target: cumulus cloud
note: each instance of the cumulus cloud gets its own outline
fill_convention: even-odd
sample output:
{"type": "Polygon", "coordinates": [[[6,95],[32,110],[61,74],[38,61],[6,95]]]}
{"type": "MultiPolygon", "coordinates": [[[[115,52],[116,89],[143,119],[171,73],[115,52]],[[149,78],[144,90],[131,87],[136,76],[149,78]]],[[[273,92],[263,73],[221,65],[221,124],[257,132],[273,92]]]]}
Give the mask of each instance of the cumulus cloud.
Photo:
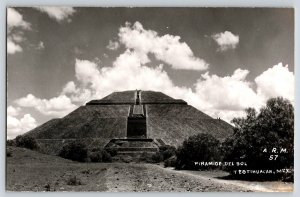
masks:
{"type": "Polygon", "coordinates": [[[216,75],[212,75],[210,76],[208,72],[202,75],[202,79],[199,79],[196,85],[196,94],[200,96],[204,100],[215,109],[224,110],[242,110],[250,106],[256,106],[260,104],[260,101],[255,91],[251,87],[251,82],[246,81],[246,77],[250,71],[246,70],[237,69],[231,76],[220,77],[216,75]]]}
{"type": "Polygon", "coordinates": [[[19,107],[14,107],[10,105],[10,106],[7,107],[7,115],[10,116],[18,116],[21,110],[21,108],[19,107]]]}
{"type": "MultiPolygon", "coordinates": [[[[114,91],[118,91],[130,89],[137,89],[142,88],[159,90],[160,89],[166,89],[172,86],[172,81],[168,78],[167,73],[162,70],[162,66],[158,66],[155,68],[150,68],[143,65],[137,53],[133,51],[127,50],[116,59],[112,67],[105,67],[99,68],[96,63],[86,60],[76,60],[75,69],[76,77],[78,81],[82,86],[91,90],[90,92],[93,98],[100,98],[114,91]],[[152,80],[155,78],[157,80],[152,80]]],[[[73,89],[75,88],[67,88],[72,89],[75,94],[79,92],[85,92],[73,89]]],[[[66,85],[66,87],[70,87],[70,82],[66,85]]]]}
{"type": "MultiPolygon", "coordinates": [[[[260,84],[262,78],[267,79],[265,72],[269,75],[270,70],[276,70],[281,66],[281,75],[286,76],[285,81],[293,80],[294,76],[287,68],[279,65],[274,66],[257,77],[255,81],[249,82],[246,78],[250,71],[239,69],[235,70],[232,75],[224,76],[211,75],[208,73],[202,74],[200,79],[194,84],[195,90],[185,87],[176,86],[164,70],[162,65],[152,68],[143,65],[139,55],[133,51],[128,50],[116,59],[112,67],[104,67],[100,68],[96,63],[85,60],[76,60],[75,70],[77,81],[81,88],[77,87],[74,82],[69,82],[65,87],[63,92],[68,93],[74,98],[79,97],[84,98],[80,101],[87,101],[93,99],[99,99],[114,91],[132,90],[136,89],[160,91],[173,97],[183,99],[193,106],[215,118],[220,117],[229,122],[234,117],[238,117],[244,115],[244,109],[248,107],[253,107],[259,109],[265,102],[269,98],[278,96],[282,96],[292,100],[294,96],[293,93],[285,94],[281,91],[272,91],[273,94],[268,94],[269,88],[264,89],[260,84]],[[82,96],[84,91],[88,91],[89,94],[82,96]]],[[[285,88],[289,90],[294,87],[293,83],[285,83],[285,88]]],[[[273,89],[278,88],[275,82],[273,89]]]]}
{"type": "Polygon", "coordinates": [[[115,41],[113,41],[109,40],[109,44],[107,46],[108,49],[111,50],[117,50],[120,46],[119,42],[115,41]]]}
{"type": "Polygon", "coordinates": [[[275,65],[262,73],[262,74],[255,78],[255,81],[257,85],[257,92],[259,96],[266,100],[271,97],[280,96],[281,96],[288,99],[293,102],[294,102],[294,85],[295,81],[294,74],[288,70],[288,65],[284,66],[280,63],[276,65],[275,65]]]}
{"type": "MultiPolygon", "coordinates": [[[[101,98],[114,91],[132,90],[137,89],[160,91],[173,97],[183,99],[192,105],[215,118],[220,117],[229,122],[234,117],[243,116],[245,108],[249,107],[260,108],[267,98],[278,96],[283,96],[287,98],[294,97],[293,92],[284,95],[282,91],[276,89],[278,85],[271,81],[269,85],[262,80],[268,80],[268,77],[272,77],[281,72],[281,80],[286,82],[281,84],[282,87],[286,86],[286,90],[293,88],[293,73],[289,71],[287,67],[276,65],[271,68],[257,77],[255,81],[247,81],[248,70],[236,69],[232,75],[224,76],[211,75],[207,72],[203,74],[194,85],[195,89],[176,86],[165,71],[163,69],[163,65],[158,65],[154,67],[149,67],[145,65],[150,61],[147,54],[161,48],[155,44],[155,39],[165,39],[158,36],[156,32],[149,30],[144,30],[140,23],[135,23],[131,28],[130,24],[120,28],[120,43],[125,44],[126,50],[116,58],[112,66],[101,66],[94,62],[86,60],[81,60],[77,59],[75,65],[75,70],[77,82],[69,82],[65,87],[63,93],[67,93],[74,103],[76,98],[82,98],[75,101],[81,101],[101,98]],[[267,93],[271,88],[266,86],[275,85],[271,90],[273,94],[267,93]]],[[[171,40],[175,37],[170,36],[171,40]]]]}
{"type": "Polygon", "coordinates": [[[127,22],[125,26],[120,28],[119,33],[119,41],[124,44],[126,48],[134,50],[140,57],[143,63],[149,62],[148,53],[154,54],[156,59],[163,61],[171,66],[172,68],[177,69],[203,70],[205,70],[208,68],[208,64],[204,60],[194,56],[193,52],[188,45],[184,42],[180,42],[180,36],[175,36],[167,34],[159,37],[158,33],[152,30],[145,30],[140,22],[135,22],[133,26],[127,22]]]}
{"type": "Polygon", "coordinates": [[[19,119],[16,117],[20,115],[21,109],[22,108],[18,107],[9,106],[7,109],[7,137],[8,139],[12,139],[19,135],[20,135],[36,127],[37,126],[36,121],[30,114],[26,114],[19,119]]]}
{"type": "MultiPolygon", "coordinates": [[[[155,31],[143,29],[140,23],[136,23],[132,26],[129,24],[120,28],[120,43],[124,44],[126,49],[113,61],[112,65],[107,66],[92,61],[81,59],[76,59],[75,64],[75,75],[76,79],[67,83],[63,88],[59,96],[49,99],[40,99],[30,94],[16,101],[19,106],[26,107],[33,107],[41,113],[45,115],[49,115],[60,117],[65,115],[76,108],[75,107],[93,99],[99,99],[115,91],[133,90],[138,89],[160,91],[175,98],[185,100],[191,105],[208,114],[215,118],[220,117],[229,122],[232,118],[244,115],[244,108],[251,107],[258,109],[268,98],[278,96],[283,96],[292,100],[294,97],[293,87],[294,75],[289,71],[287,66],[283,67],[282,64],[275,65],[261,74],[251,82],[246,79],[250,71],[241,69],[237,69],[230,75],[224,76],[220,76],[206,72],[194,83],[194,89],[175,85],[165,70],[163,64],[147,66],[150,60],[147,55],[152,52],[155,57],[165,63],[174,67],[178,66],[173,63],[168,55],[172,53],[176,60],[178,53],[173,51],[191,50],[185,43],[179,41],[179,37],[168,35],[159,37],[155,31]],[[165,54],[166,57],[159,56],[165,54]]],[[[194,61],[196,57],[192,56],[185,56],[180,58],[185,62],[194,61]]]]}
{"type": "Polygon", "coordinates": [[[72,7],[65,7],[59,6],[55,7],[47,6],[41,6],[39,7],[33,7],[36,9],[47,14],[49,17],[59,22],[65,21],[65,20],[69,22],[71,20],[70,17],[71,16],[75,13],[75,9],[72,7]]]}
{"type": "Polygon", "coordinates": [[[239,42],[239,36],[237,35],[235,35],[229,31],[224,31],[226,32],[216,33],[218,34],[213,34],[212,37],[216,42],[219,46],[218,50],[221,51],[225,51],[229,49],[235,49],[239,42]]]}
{"type": "Polygon", "coordinates": [[[15,54],[17,52],[21,52],[23,50],[21,46],[13,41],[9,38],[7,40],[7,53],[10,54],[15,54]]]}
{"type": "Polygon", "coordinates": [[[17,27],[19,27],[25,29],[30,29],[30,24],[28,22],[24,21],[23,16],[17,11],[13,8],[8,8],[7,11],[7,24],[9,32],[12,28],[17,27]]]}
{"type": "Polygon", "coordinates": [[[34,108],[38,111],[44,115],[56,117],[61,117],[74,110],[77,106],[72,103],[70,98],[64,95],[61,95],[57,97],[54,97],[50,99],[42,99],[38,98],[31,94],[28,94],[27,96],[16,100],[15,103],[22,107],[30,107],[34,108]]]}
{"type": "Polygon", "coordinates": [[[26,22],[23,18],[23,17],[18,11],[13,8],[8,8],[7,11],[7,35],[8,33],[7,40],[7,53],[10,54],[14,54],[18,52],[22,52],[23,50],[19,43],[24,39],[22,35],[22,30],[26,30],[30,29],[30,23],[26,22]]]}

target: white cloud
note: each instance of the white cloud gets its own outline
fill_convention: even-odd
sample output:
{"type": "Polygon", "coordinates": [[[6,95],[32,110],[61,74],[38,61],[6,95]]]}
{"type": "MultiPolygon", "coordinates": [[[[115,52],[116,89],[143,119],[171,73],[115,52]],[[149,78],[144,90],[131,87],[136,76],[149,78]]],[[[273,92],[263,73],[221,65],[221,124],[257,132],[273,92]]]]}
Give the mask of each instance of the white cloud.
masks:
{"type": "MultiPolygon", "coordinates": [[[[102,67],[101,69],[93,62],[86,60],[76,60],[75,71],[78,82],[84,87],[90,89],[91,96],[95,98],[99,98],[104,96],[112,92],[112,91],[143,88],[150,89],[154,89],[158,90],[163,88],[164,89],[171,87],[171,81],[167,76],[166,72],[162,71],[162,65],[155,68],[150,68],[142,65],[139,55],[135,52],[127,50],[117,58],[112,67],[102,67]],[[157,80],[152,80],[155,78],[157,80]]],[[[83,90],[82,88],[80,92],[87,92],[83,90]]],[[[65,86],[69,87],[70,85],[65,86]]]]}
{"type": "Polygon", "coordinates": [[[235,49],[239,42],[239,36],[237,35],[235,35],[229,31],[224,31],[226,32],[223,32],[212,35],[212,37],[216,42],[219,46],[219,51],[225,51],[229,49],[235,49]]]}
{"type": "Polygon", "coordinates": [[[13,8],[8,8],[7,11],[7,35],[8,33],[7,40],[7,53],[10,54],[14,54],[18,52],[22,52],[23,50],[19,43],[24,39],[22,35],[22,30],[26,30],[30,29],[30,23],[24,21],[23,17],[18,11],[13,8]],[[12,32],[15,28],[17,31],[12,32]]]}
{"type": "Polygon", "coordinates": [[[74,82],[75,81],[71,81],[69,82],[65,85],[63,89],[62,94],[72,93],[76,93],[77,91],[76,86],[74,82]]]}
{"type": "Polygon", "coordinates": [[[71,20],[70,17],[71,16],[75,13],[75,9],[71,7],[64,7],[60,6],[54,7],[48,6],[46,6],[41,7],[35,7],[35,9],[36,9],[47,14],[49,17],[57,21],[57,22],[61,22],[65,20],[67,20],[69,22],[71,20]]]}
{"type": "Polygon", "coordinates": [[[36,121],[30,114],[25,114],[20,120],[12,115],[8,115],[7,118],[7,137],[8,139],[12,139],[19,135],[24,134],[24,133],[29,131],[37,126],[36,121]]]}
{"type": "Polygon", "coordinates": [[[45,42],[40,41],[36,48],[37,50],[41,50],[45,48],[44,43],[45,42]]]}
{"type": "Polygon", "coordinates": [[[16,107],[16,108],[10,105],[10,106],[7,107],[7,115],[10,116],[18,116],[21,110],[21,108],[20,107],[16,107]]]}
{"type": "Polygon", "coordinates": [[[120,46],[119,42],[115,41],[113,41],[109,40],[109,44],[107,46],[108,49],[111,50],[117,50],[120,46]]]}
{"type": "Polygon", "coordinates": [[[149,62],[148,54],[151,53],[159,60],[163,61],[171,66],[172,68],[177,69],[203,70],[205,70],[208,68],[208,64],[202,59],[195,57],[192,51],[188,45],[184,42],[180,42],[180,36],[175,36],[167,34],[163,36],[159,36],[158,33],[152,30],[145,30],[140,22],[135,22],[133,26],[127,22],[125,26],[120,28],[119,33],[119,41],[124,44],[126,48],[134,50],[140,57],[143,64],[149,62]]]}
{"type": "Polygon", "coordinates": [[[15,54],[16,52],[20,52],[22,51],[22,47],[16,43],[14,42],[9,38],[7,40],[7,53],[10,54],[15,54]]]}
{"type": "Polygon", "coordinates": [[[196,85],[196,94],[200,96],[202,100],[205,100],[212,108],[222,110],[242,110],[250,106],[257,106],[261,104],[260,100],[257,96],[255,91],[251,87],[251,83],[245,80],[245,79],[249,72],[250,71],[238,69],[230,76],[220,77],[216,75],[211,76],[207,73],[203,74],[202,77],[204,79],[199,79],[196,85]]]}
{"type": "Polygon", "coordinates": [[[280,63],[276,65],[275,65],[262,73],[262,74],[255,78],[255,81],[257,85],[257,92],[259,96],[266,100],[271,97],[281,96],[288,99],[293,102],[294,102],[294,92],[295,87],[294,85],[295,81],[294,74],[288,70],[288,65],[284,66],[280,63]]]}
{"type": "Polygon", "coordinates": [[[8,30],[9,32],[12,28],[17,27],[19,27],[25,29],[30,29],[30,24],[28,22],[24,21],[23,16],[17,11],[13,8],[8,8],[7,11],[7,22],[8,30]]]}
{"type": "Polygon", "coordinates": [[[44,115],[56,117],[61,117],[74,110],[77,106],[72,103],[70,98],[65,95],[61,95],[57,97],[54,97],[50,99],[42,99],[38,98],[31,94],[28,94],[27,96],[16,100],[15,102],[20,106],[23,107],[32,107],[44,115]]]}

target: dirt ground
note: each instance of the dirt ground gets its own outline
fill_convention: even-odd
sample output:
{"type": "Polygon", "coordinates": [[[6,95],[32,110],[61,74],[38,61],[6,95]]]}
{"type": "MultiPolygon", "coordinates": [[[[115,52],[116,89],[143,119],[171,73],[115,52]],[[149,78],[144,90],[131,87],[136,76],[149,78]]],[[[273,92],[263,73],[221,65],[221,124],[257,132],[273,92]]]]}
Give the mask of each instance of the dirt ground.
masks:
{"type": "Polygon", "coordinates": [[[121,163],[77,163],[54,156],[46,155],[20,148],[8,147],[13,156],[7,157],[7,164],[6,168],[7,172],[6,183],[6,187],[7,191],[89,191],[112,192],[216,192],[221,191],[228,192],[232,191],[237,192],[264,191],[268,192],[273,191],[291,191],[294,185],[290,183],[274,182],[252,182],[246,181],[224,180],[215,178],[226,174],[221,171],[211,171],[207,172],[193,171],[177,171],[170,168],[163,168],[162,166],[153,164],[121,163]]]}

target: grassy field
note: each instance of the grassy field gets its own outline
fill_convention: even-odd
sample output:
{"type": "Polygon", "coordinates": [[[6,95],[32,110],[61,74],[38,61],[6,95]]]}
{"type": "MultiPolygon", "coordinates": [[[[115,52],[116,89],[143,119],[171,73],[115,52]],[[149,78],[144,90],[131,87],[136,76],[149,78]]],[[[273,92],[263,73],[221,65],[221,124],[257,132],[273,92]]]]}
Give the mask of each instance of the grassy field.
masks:
{"type": "Polygon", "coordinates": [[[106,191],[107,189],[105,183],[106,181],[105,174],[108,168],[104,167],[108,164],[92,164],[73,162],[59,157],[42,154],[22,148],[8,147],[8,151],[12,153],[12,157],[7,157],[7,165],[6,188],[9,191],[106,191]]]}

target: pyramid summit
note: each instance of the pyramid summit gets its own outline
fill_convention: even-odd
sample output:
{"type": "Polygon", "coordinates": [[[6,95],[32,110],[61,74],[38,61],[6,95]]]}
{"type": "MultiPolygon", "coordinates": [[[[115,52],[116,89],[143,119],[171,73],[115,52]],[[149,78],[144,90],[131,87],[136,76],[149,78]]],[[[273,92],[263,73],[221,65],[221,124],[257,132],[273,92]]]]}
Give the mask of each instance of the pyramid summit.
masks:
{"type": "Polygon", "coordinates": [[[64,117],[59,119],[53,119],[30,131],[24,134],[36,138],[45,152],[56,153],[63,144],[69,141],[79,140],[87,144],[90,148],[94,147],[119,146],[115,144],[127,143],[125,150],[129,150],[127,146],[129,141],[132,145],[139,141],[146,142],[150,144],[149,150],[156,148],[152,143],[157,144],[157,146],[168,144],[169,145],[179,146],[187,137],[200,133],[209,133],[219,139],[224,139],[233,132],[232,126],[224,121],[219,119],[215,119],[189,105],[184,101],[180,99],[175,99],[160,92],[148,91],[135,90],[129,91],[115,92],[101,99],[89,101],[85,105],[78,108],[64,117]]]}

